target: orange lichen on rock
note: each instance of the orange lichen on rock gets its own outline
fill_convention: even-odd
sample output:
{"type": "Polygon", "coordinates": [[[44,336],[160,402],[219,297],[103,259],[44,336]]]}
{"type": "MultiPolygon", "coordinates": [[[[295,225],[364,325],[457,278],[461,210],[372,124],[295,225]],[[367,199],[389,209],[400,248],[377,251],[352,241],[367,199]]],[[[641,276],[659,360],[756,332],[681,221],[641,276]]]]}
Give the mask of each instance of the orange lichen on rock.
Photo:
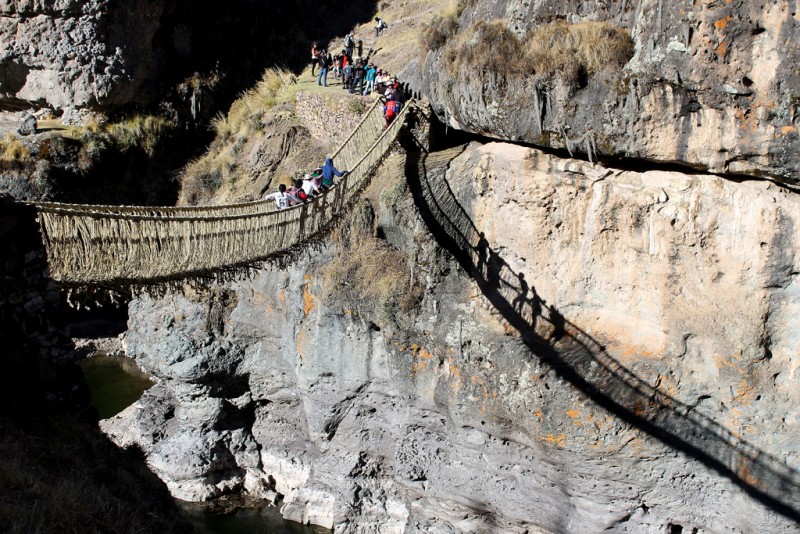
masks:
{"type": "Polygon", "coordinates": [[[541,440],[545,442],[549,443],[562,448],[566,446],[566,439],[567,439],[565,434],[553,435],[555,434],[550,434],[541,440]]]}
{"type": "Polygon", "coordinates": [[[762,481],[754,475],[752,474],[751,470],[752,460],[746,455],[743,454],[736,457],[734,469],[737,473],[740,479],[748,485],[757,488],[766,489],[766,487],[762,487],[762,481]]]}
{"type": "Polygon", "coordinates": [[[452,392],[454,393],[461,389],[462,385],[461,372],[457,367],[452,357],[448,357],[448,367],[449,373],[452,378],[450,386],[452,392]]]}
{"type": "Polygon", "coordinates": [[[306,317],[316,308],[318,304],[318,300],[316,296],[311,292],[311,278],[309,275],[305,275],[304,280],[305,280],[303,297],[304,303],[304,313],[306,317]]]}
{"type": "Polygon", "coordinates": [[[738,386],[736,390],[735,400],[740,403],[745,404],[750,404],[754,400],[757,395],[755,389],[751,383],[746,379],[742,379],[738,386]]]}
{"type": "MultiPolygon", "coordinates": [[[[409,348],[412,354],[413,361],[411,367],[412,376],[427,371],[428,367],[428,361],[434,358],[434,354],[428,351],[424,348],[415,343],[413,343],[409,348]]],[[[401,351],[405,349],[405,344],[400,349],[401,351]]]]}

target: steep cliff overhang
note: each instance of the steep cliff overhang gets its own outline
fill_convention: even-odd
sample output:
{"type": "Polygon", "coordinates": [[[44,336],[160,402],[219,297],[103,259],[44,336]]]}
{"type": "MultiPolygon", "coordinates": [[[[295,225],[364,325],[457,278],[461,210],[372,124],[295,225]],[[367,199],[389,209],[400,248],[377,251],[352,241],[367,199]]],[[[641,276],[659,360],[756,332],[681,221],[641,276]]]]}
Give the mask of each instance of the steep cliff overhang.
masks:
{"type": "MultiPolygon", "coordinates": [[[[511,1],[480,1],[462,11],[451,35],[429,51],[423,68],[422,85],[440,119],[451,126],[502,140],[519,141],[584,153],[689,165],[712,173],[764,177],[793,186],[798,186],[798,95],[797,50],[792,45],[798,33],[797,21],[786,5],[754,6],[744,1],[691,5],[675,0],[635,3],[620,1],[587,6],[585,2],[540,2],[533,4],[511,1]],[[453,66],[453,58],[459,56],[458,46],[474,52],[482,41],[468,38],[481,20],[493,17],[515,35],[521,48],[529,47],[539,32],[550,26],[578,26],[591,19],[628,31],[635,45],[632,55],[624,65],[595,66],[573,76],[574,62],[581,64],[581,44],[569,43],[563,54],[553,58],[553,72],[547,73],[514,65],[498,70],[509,54],[494,42],[471,63],[453,66]]],[[[523,61],[544,52],[529,49],[523,61]]]]}

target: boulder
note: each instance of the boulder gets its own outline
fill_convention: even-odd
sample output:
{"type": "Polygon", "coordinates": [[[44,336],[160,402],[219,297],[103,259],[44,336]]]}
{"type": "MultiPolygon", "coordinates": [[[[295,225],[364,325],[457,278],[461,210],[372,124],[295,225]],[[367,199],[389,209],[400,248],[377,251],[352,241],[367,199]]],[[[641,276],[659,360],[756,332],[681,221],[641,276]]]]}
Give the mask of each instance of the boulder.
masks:
{"type": "Polygon", "coordinates": [[[21,135],[26,136],[35,134],[37,131],[37,120],[35,116],[29,113],[23,117],[20,126],[17,131],[21,135]]]}

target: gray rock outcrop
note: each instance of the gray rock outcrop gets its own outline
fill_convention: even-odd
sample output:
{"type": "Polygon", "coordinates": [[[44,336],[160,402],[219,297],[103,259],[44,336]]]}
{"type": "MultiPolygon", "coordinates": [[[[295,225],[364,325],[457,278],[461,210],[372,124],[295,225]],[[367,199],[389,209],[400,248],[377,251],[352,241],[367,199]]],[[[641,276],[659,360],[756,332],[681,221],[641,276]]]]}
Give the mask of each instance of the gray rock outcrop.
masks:
{"type": "MultiPolygon", "coordinates": [[[[432,177],[446,178],[458,204],[439,196],[439,204],[464,209],[450,224],[483,234],[471,278],[424,230],[417,184],[375,204],[377,225],[392,245],[416,258],[412,277],[426,287],[418,312],[395,321],[364,315],[339,298],[323,298],[326,268],[339,252],[332,244],[285,269],[274,268],[207,293],[186,292],[138,299],[131,305],[127,352],[160,381],[135,405],[102,426],[117,443],[137,443],[175,496],[199,500],[238,489],[266,497],[282,494],[284,517],[334,528],[338,532],[563,532],[612,531],[794,532],[798,524],[776,512],[772,498],[797,496],[797,349],[800,339],[792,325],[799,306],[795,227],[800,216],[798,199],[770,183],[734,183],[715,177],[655,171],[638,173],[560,159],[529,149],[494,142],[429,156],[425,166],[432,177]],[[577,342],[598,346],[596,360],[581,363],[577,342]],[[530,324],[520,332],[518,318],[530,324]]],[[[375,181],[392,191],[391,168],[375,181]]]]}
{"type": "MultiPolygon", "coordinates": [[[[613,1],[609,2],[481,0],[470,2],[458,20],[458,31],[445,44],[429,53],[423,71],[422,91],[429,95],[439,118],[453,127],[493,137],[610,156],[664,162],[677,162],[716,173],[743,174],[769,177],[797,187],[799,180],[797,105],[798,86],[798,25],[793,3],[783,2],[756,3],[739,0],[720,2],[690,2],[679,0],[613,1]],[[447,58],[461,35],[466,40],[477,21],[497,19],[520,39],[518,47],[525,47],[527,32],[555,22],[605,21],[628,30],[636,48],[624,68],[615,64],[584,75],[584,79],[566,84],[558,73],[554,79],[543,79],[535,72],[499,74],[493,63],[504,63],[500,46],[488,46],[489,52],[455,72],[447,58]]],[[[557,63],[556,71],[563,74],[572,58],[568,55],[550,58],[557,63]]]]}
{"type": "Polygon", "coordinates": [[[37,130],[37,120],[35,116],[29,113],[23,117],[20,126],[17,130],[19,134],[24,136],[31,135],[35,134],[37,130]]]}
{"type": "Polygon", "coordinates": [[[152,44],[164,7],[164,2],[157,0],[132,0],[121,7],[107,0],[93,0],[81,2],[71,0],[43,1],[15,0],[0,2],[0,90],[5,100],[33,103],[58,109],[93,106],[114,107],[137,101],[141,85],[155,67],[156,56],[152,44]]]}

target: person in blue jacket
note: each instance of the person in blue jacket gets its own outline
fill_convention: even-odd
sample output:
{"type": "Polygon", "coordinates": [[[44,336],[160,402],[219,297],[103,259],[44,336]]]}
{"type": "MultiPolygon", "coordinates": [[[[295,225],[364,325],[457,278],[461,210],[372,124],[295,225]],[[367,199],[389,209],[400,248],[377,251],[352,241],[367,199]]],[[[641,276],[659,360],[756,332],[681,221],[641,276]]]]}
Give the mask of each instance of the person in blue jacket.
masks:
{"type": "Polygon", "coordinates": [[[324,166],[322,168],[322,180],[321,187],[325,190],[329,189],[334,183],[334,177],[341,177],[345,175],[348,171],[340,171],[334,166],[332,158],[328,157],[330,158],[326,158],[324,166]]]}

